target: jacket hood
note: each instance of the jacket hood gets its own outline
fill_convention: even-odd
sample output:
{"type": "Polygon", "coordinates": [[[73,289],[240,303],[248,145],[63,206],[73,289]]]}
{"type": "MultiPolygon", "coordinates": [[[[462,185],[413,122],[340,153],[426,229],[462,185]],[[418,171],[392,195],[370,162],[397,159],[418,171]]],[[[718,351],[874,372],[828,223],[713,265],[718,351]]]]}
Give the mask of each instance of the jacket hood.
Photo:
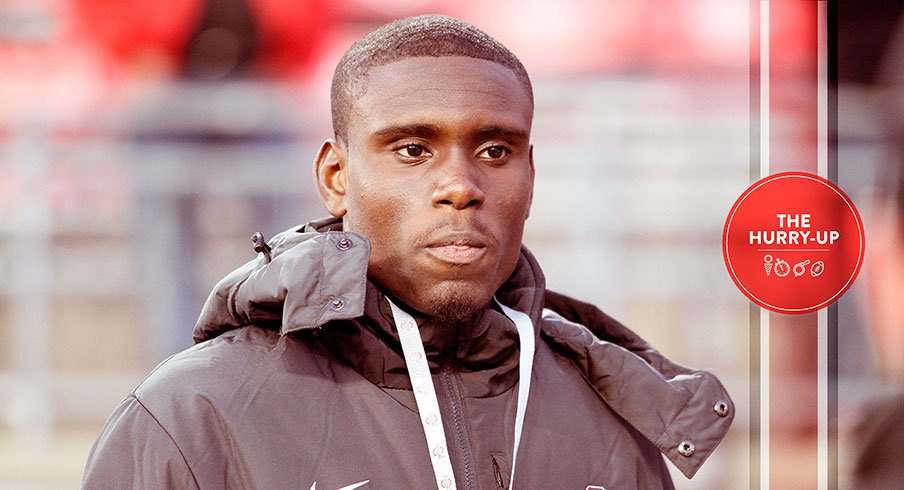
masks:
{"type": "Polygon", "coordinates": [[[332,320],[357,318],[363,314],[365,304],[366,276],[370,245],[367,239],[360,235],[342,231],[340,220],[328,218],[290,229],[275,236],[269,242],[269,258],[264,253],[232,272],[217,283],[204,305],[194,330],[193,340],[197,343],[213,338],[227,331],[249,325],[255,325],[276,330],[284,334],[303,329],[317,328],[332,320]]]}
{"type": "MultiPolygon", "coordinates": [[[[668,360],[633,332],[594,306],[545,289],[544,275],[530,253],[522,247],[521,257],[514,273],[496,294],[501,303],[531,316],[537,334],[552,348],[570,360],[603,401],[651,442],[690,479],[724,436],[734,416],[734,406],[718,379],[709,372],[691,370],[668,360]]],[[[270,242],[269,258],[262,254],[228,275],[217,284],[205,304],[193,334],[196,343],[213,338],[227,331],[250,325],[278,331],[282,334],[321,327],[334,320],[352,320],[364,316],[369,291],[372,304],[375,287],[366,280],[370,245],[366,238],[355,233],[342,231],[341,219],[327,218],[276,235],[270,242]]]]}

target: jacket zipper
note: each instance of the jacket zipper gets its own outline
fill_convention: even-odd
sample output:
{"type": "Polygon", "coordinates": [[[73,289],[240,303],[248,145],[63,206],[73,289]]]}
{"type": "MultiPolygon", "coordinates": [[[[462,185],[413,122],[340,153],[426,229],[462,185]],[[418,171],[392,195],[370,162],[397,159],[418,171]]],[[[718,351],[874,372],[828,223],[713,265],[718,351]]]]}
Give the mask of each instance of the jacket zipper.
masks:
{"type": "Polygon", "coordinates": [[[450,406],[452,414],[454,436],[454,440],[463,465],[464,488],[469,489],[476,489],[475,464],[465,424],[462,403],[455,385],[453,370],[449,365],[442,368],[440,376],[442,385],[450,406]]]}
{"type": "Polygon", "coordinates": [[[500,467],[497,461],[496,457],[491,455],[492,462],[494,473],[494,475],[497,486],[500,490],[504,489],[504,482],[502,478],[500,467]]]}

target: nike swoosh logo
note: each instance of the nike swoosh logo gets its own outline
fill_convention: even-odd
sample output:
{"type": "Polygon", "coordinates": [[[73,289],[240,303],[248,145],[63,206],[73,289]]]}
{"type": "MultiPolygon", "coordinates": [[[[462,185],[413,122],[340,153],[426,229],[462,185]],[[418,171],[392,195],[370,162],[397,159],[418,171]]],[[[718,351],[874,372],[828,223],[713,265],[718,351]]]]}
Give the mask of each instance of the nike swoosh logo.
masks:
{"type": "MultiPolygon", "coordinates": [[[[339,488],[339,489],[336,490],[353,490],[358,488],[370,482],[370,480],[367,480],[360,482],[339,488]]],[[[311,490],[316,490],[316,480],[312,485],[310,489],[311,490]]]]}
{"type": "Polygon", "coordinates": [[[352,490],[360,487],[368,483],[369,483],[370,480],[366,480],[361,482],[346,486],[338,489],[339,490],[352,490]]]}

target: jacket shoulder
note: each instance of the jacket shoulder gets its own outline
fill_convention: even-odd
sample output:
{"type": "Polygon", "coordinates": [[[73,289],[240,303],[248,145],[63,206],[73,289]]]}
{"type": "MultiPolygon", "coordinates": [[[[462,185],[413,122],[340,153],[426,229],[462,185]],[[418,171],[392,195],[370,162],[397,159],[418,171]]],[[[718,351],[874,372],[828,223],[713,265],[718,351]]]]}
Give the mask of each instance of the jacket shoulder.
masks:
{"type": "Polygon", "coordinates": [[[552,301],[547,300],[540,332],[542,338],[554,351],[570,360],[601,399],[652,443],[688,478],[693,476],[727,433],[734,416],[734,405],[724,387],[715,375],[707,371],[691,369],[672,362],[629,329],[594,306],[553,292],[552,301]]]}
{"type": "Polygon", "coordinates": [[[82,489],[132,488],[137,489],[174,488],[192,489],[200,487],[185,457],[170,435],[134,396],[129,396],[120,404],[109,418],[89,455],[83,476],[82,489]]]}
{"type": "Polygon", "coordinates": [[[274,350],[279,348],[281,336],[274,331],[252,326],[248,326],[231,331],[218,337],[201,343],[171,356],[159,364],[136,388],[133,395],[144,403],[156,406],[159,400],[169,400],[182,397],[198,396],[215,397],[221,392],[228,393],[235,388],[237,382],[246,382],[252,377],[265,375],[265,364],[276,354],[274,350]]]}
{"type": "MultiPolygon", "coordinates": [[[[275,408],[314,403],[322,387],[315,384],[329,376],[326,362],[302,339],[253,326],[235,329],[176,354],[164,361],[143,380],[127,400],[129,409],[112,415],[97,444],[98,461],[136,458],[154,461],[159,457],[174,458],[177,453],[202,488],[247,488],[248,477],[255,469],[248,455],[250,445],[273,435],[268,432],[274,417],[288,416],[275,408]],[[145,444],[143,435],[154,432],[165,434],[166,438],[158,442],[145,444]]],[[[136,486],[136,488],[192,488],[188,486],[136,486]]]]}

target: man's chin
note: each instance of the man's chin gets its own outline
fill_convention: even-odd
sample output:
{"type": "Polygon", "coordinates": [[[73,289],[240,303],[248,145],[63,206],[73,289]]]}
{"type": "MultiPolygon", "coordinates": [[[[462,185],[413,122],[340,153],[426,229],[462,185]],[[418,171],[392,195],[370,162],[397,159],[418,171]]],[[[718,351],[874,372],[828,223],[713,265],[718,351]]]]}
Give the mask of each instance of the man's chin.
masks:
{"type": "Polygon", "coordinates": [[[490,302],[492,295],[482,294],[463,284],[444,285],[430,292],[429,297],[425,298],[422,312],[429,317],[437,326],[446,327],[459,325],[468,321],[487,306],[490,302]]]}

